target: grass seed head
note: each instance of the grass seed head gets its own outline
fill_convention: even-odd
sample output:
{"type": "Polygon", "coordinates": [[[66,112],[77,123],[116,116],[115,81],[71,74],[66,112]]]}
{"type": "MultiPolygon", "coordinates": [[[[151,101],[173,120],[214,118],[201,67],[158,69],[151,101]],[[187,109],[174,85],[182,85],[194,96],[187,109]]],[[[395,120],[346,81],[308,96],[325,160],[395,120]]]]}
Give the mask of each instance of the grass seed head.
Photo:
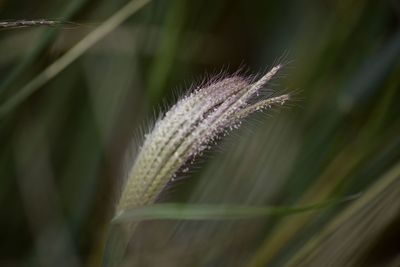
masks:
{"type": "Polygon", "coordinates": [[[154,128],[146,137],[143,145],[129,173],[117,206],[117,215],[129,209],[153,203],[166,185],[174,176],[179,169],[189,160],[199,155],[213,143],[221,134],[225,135],[231,130],[239,127],[241,120],[253,112],[271,107],[275,105],[283,105],[289,98],[289,93],[265,99],[260,99],[250,104],[250,99],[257,95],[267,82],[271,80],[283,66],[278,64],[262,77],[253,83],[248,79],[237,76],[230,77],[209,83],[207,86],[197,89],[181,99],[159,120],[155,124],[154,128]]]}

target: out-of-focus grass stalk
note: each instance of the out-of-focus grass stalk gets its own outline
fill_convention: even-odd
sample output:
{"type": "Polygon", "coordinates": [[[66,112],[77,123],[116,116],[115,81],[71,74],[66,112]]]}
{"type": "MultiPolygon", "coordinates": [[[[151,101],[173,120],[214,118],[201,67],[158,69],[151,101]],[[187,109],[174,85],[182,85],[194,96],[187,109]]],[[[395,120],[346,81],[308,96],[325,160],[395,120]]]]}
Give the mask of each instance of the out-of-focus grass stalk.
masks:
{"type": "Polygon", "coordinates": [[[113,15],[107,20],[85,37],[67,52],[38,75],[23,87],[12,97],[0,106],[0,118],[2,117],[12,110],[32,94],[53,78],[83,54],[91,47],[135,13],[151,1],[152,0],[132,0],[113,15]]]}
{"type": "MultiPolygon", "coordinates": [[[[340,153],[337,157],[320,177],[320,179],[313,185],[311,187],[298,202],[302,205],[329,198],[333,191],[346,175],[362,158],[365,155],[354,151],[354,147],[350,146],[340,153]],[[352,160],[348,160],[349,153],[353,154],[352,160]],[[328,178],[334,178],[333,180],[329,180],[328,178]]],[[[308,222],[314,218],[314,214],[301,214],[295,218],[284,219],[277,227],[261,246],[253,258],[247,266],[250,267],[259,267],[264,266],[270,262],[288,243],[308,222]]]]}
{"type": "MultiPolygon", "coordinates": [[[[371,155],[376,147],[380,143],[374,142],[367,144],[371,139],[367,138],[362,140],[362,141],[347,147],[335,158],[320,177],[311,187],[297,203],[301,205],[306,205],[309,203],[317,202],[330,197],[334,192],[339,184],[341,184],[355,167],[371,155]]],[[[271,236],[268,237],[259,249],[248,266],[255,267],[264,266],[273,260],[299,231],[316,216],[316,214],[300,214],[296,218],[284,219],[274,231],[271,236]]],[[[369,125],[365,128],[368,129],[369,125]]]]}
{"type": "Polygon", "coordinates": [[[187,13],[185,9],[187,4],[191,1],[183,0],[175,0],[170,3],[168,7],[168,11],[163,31],[162,39],[156,55],[155,59],[152,63],[151,69],[148,76],[148,93],[152,102],[155,103],[160,100],[164,86],[172,70],[171,65],[174,65],[174,59],[180,50],[179,45],[181,41],[187,13]]]}
{"type": "Polygon", "coordinates": [[[374,242],[390,223],[399,215],[400,201],[400,163],[398,163],[373,185],[370,188],[362,197],[329,223],[327,227],[318,235],[310,241],[290,260],[289,266],[321,266],[325,264],[332,266],[363,266],[362,261],[369,255],[364,255],[374,246],[374,242]]]}
{"type": "MultiPolygon", "coordinates": [[[[346,237],[342,236],[340,240],[353,239],[340,245],[341,248],[347,244],[347,248],[338,254],[342,255],[345,259],[347,252],[353,251],[352,257],[342,261],[344,258],[337,257],[329,259],[329,262],[325,257],[324,261],[337,266],[344,266],[344,262],[352,266],[350,262],[354,262],[362,256],[360,251],[365,251],[366,244],[372,243],[372,239],[381,233],[383,228],[393,221],[393,216],[399,215],[391,209],[386,213],[379,216],[373,215],[367,217],[385,206],[385,200],[388,206],[390,202],[397,203],[399,197],[398,192],[398,177],[399,163],[384,175],[376,179],[375,185],[371,186],[369,190],[363,198],[359,200],[329,224],[324,232],[311,241],[290,261],[292,266],[318,266],[317,260],[309,262],[305,260],[305,253],[313,254],[313,257],[318,258],[317,254],[324,255],[335,250],[333,247],[326,249],[316,249],[316,251],[311,251],[311,247],[315,247],[315,243],[323,243],[322,236],[327,236],[326,232],[332,230],[332,227],[345,227],[337,224],[345,224],[344,220],[353,221],[353,229],[348,232],[355,232],[359,231],[359,235],[354,236],[350,233],[345,234],[346,237]],[[357,227],[363,228],[362,221],[375,221],[377,224],[375,229],[370,231],[359,230],[357,227]],[[390,191],[389,188],[384,188],[387,183],[393,183],[392,187],[397,188],[397,192],[387,193],[380,192],[380,190],[390,191]],[[357,207],[364,210],[364,218],[354,214],[353,218],[350,218],[351,211],[358,213],[357,207]],[[373,202],[380,202],[380,207],[366,207],[368,201],[373,202]],[[380,200],[375,200],[379,191],[384,199],[380,200]],[[360,236],[366,237],[364,242],[360,242],[360,236]],[[297,261],[303,261],[302,265],[297,261]],[[352,250],[356,249],[357,253],[352,250]],[[365,204],[365,207],[360,207],[365,204]],[[348,218],[344,219],[345,215],[348,218]]],[[[397,100],[393,97],[400,83],[398,76],[398,71],[394,70],[389,80],[384,94],[371,113],[370,117],[361,132],[355,146],[350,146],[348,150],[347,157],[343,154],[344,159],[337,166],[335,175],[342,175],[341,169],[346,168],[346,163],[356,166],[358,160],[360,163],[367,161],[370,156],[376,153],[375,151],[381,146],[381,140],[391,139],[385,136],[379,135],[390,107],[397,100]]],[[[399,130],[399,127],[393,127],[389,132],[394,137],[399,130]]],[[[327,242],[333,242],[335,236],[331,236],[332,240],[327,242]]],[[[348,173],[353,169],[350,167],[348,173]]]]}
{"type": "MultiPolygon", "coordinates": [[[[341,183],[345,180],[354,169],[368,159],[381,144],[380,139],[385,137],[380,136],[378,131],[381,127],[385,115],[388,108],[395,98],[391,97],[395,92],[395,88],[399,88],[398,71],[393,71],[388,83],[388,89],[370,114],[370,118],[359,132],[358,138],[352,143],[341,150],[324,170],[318,178],[303,195],[297,203],[301,205],[306,205],[310,203],[320,202],[330,197],[341,183]]],[[[290,242],[309,222],[315,218],[316,214],[301,214],[295,218],[284,219],[265,240],[247,266],[250,267],[258,267],[265,266],[277,257],[290,242]]]]}

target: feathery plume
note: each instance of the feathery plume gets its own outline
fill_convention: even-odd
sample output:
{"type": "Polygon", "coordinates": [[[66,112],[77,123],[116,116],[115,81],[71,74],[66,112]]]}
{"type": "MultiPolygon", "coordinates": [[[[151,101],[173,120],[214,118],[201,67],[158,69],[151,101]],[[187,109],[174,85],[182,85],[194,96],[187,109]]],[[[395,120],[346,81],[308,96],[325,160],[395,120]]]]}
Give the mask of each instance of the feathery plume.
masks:
{"type": "Polygon", "coordinates": [[[226,78],[194,91],[180,100],[156,123],[152,132],[147,135],[134,164],[129,173],[117,206],[116,217],[127,210],[153,203],[166,185],[189,159],[197,156],[222,134],[231,129],[239,127],[242,119],[256,111],[268,108],[275,105],[283,105],[289,98],[289,93],[265,99],[259,99],[252,103],[251,99],[271,80],[282,67],[281,63],[273,68],[256,82],[252,83],[247,79],[237,76],[226,78]]]}

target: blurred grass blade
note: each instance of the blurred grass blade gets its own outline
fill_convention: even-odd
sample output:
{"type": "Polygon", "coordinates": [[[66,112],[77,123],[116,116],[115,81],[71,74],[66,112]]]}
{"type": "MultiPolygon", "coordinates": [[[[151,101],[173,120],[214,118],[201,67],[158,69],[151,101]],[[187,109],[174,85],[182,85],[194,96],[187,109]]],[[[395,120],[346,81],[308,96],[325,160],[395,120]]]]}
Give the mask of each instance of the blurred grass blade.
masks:
{"type": "Polygon", "coordinates": [[[396,235],[389,231],[391,226],[396,227],[400,213],[400,163],[390,170],[380,179],[359,199],[350,206],[328,225],[317,237],[312,240],[297,253],[287,265],[290,266],[366,266],[367,262],[371,266],[385,266],[394,260],[396,262],[396,255],[392,255],[386,251],[384,252],[379,248],[382,244],[389,243],[385,238],[392,240],[393,244],[398,243],[396,240],[396,235]]]}
{"type": "Polygon", "coordinates": [[[121,266],[121,262],[123,262],[124,255],[127,247],[129,243],[129,234],[127,234],[127,229],[124,225],[116,224],[112,224],[108,230],[107,238],[105,246],[104,251],[102,266],[105,267],[114,267],[121,266]]]}
{"type": "Polygon", "coordinates": [[[353,196],[343,199],[335,199],[311,205],[295,207],[272,207],[254,206],[216,205],[194,204],[183,204],[179,203],[163,204],[156,204],[141,208],[133,209],[115,217],[112,221],[114,223],[118,223],[135,221],[168,219],[169,220],[219,220],[242,219],[261,218],[271,216],[282,216],[305,212],[308,212],[317,210],[342,203],[353,199],[358,196],[353,196]]]}
{"type": "Polygon", "coordinates": [[[162,93],[168,78],[171,74],[172,69],[170,66],[174,64],[175,57],[180,51],[179,43],[182,42],[182,34],[184,27],[187,13],[185,9],[188,1],[184,0],[179,0],[177,1],[172,1],[168,8],[167,17],[166,17],[164,33],[161,41],[160,42],[160,47],[157,52],[156,60],[153,61],[148,78],[148,88],[151,99],[155,104],[160,100],[162,93]]]}
{"type": "Polygon", "coordinates": [[[151,1],[152,0],[132,0],[102,24],[90,33],[56,61],[48,67],[22,88],[12,97],[0,106],[0,118],[12,110],[33,93],[62,71],[83,54],[91,47],[135,13],[151,1]]]}

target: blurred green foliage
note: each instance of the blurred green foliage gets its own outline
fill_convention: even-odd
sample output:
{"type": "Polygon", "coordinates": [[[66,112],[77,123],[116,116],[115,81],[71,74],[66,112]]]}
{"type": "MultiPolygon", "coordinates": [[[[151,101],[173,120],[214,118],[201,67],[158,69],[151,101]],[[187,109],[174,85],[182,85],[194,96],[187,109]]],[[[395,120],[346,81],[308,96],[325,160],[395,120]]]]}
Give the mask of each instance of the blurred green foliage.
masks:
{"type": "MultiPolygon", "coordinates": [[[[361,197],[353,203],[283,218],[216,221],[147,221],[140,226],[131,243],[127,262],[134,266],[330,266],[399,266],[399,254],[400,152],[400,4],[396,0],[373,1],[350,0],[324,1],[288,0],[284,1],[196,0],[153,0],[92,47],[83,55],[0,118],[0,204],[2,213],[0,240],[0,266],[99,266],[106,228],[111,218],[122,180],[126,152],[135,150],[156,117],[176,100],[177,96],[206,77],[211,77],[223,70],[231,73],[244,66],[249,73],[261,72],[283,56],[292,62],[271,89],[299,90],[295,98],[285,109],[252,116],[240,131],[235,132],[193,167],[187,178],[168,187],[160,202],[185,202],[198,204],[273,205],[307,205],[361,193],[361,197]]],[[[0,31],[0,109],[27,84],[86,35],[119,10],[127,1],[99,0],[44,1],[0,0],[0,20],[17,19],[57,19],[79,23],[78,27],[29,28],[0,31]]]]}

